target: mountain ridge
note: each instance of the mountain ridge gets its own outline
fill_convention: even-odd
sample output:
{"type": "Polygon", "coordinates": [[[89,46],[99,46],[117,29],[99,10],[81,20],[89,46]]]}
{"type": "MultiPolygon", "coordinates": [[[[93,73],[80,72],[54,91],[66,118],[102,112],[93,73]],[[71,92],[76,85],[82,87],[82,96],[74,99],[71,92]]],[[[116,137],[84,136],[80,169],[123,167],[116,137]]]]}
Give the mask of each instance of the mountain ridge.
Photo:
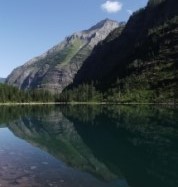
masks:
{"type": "MultiPolygon", "coordinates": [[[[161,21],[161,18],[158,17],[159,11],[157,13],[158,5],[161,6],[167,2],[169,4],[168,2],[170,1],[174,2],[174,0],[164,1],[163,0],[159,2],[164,2],[156,5],[156,10],[150,9],[149,2],[146,8],[141,9],[136,12],[131,16],[122,33],[113,41],[109,44],[110,46],[109,47],[111,48],[111,44],[114,49],[113,50],[115,53],[116,59],[118,55],[123,55],[124,51],[125,52],[129,51],[124,48],[126,47],[131,51],[132,51],[137,41],[138,43],[147,33],[150,27],[150,30],[155,24],[155,20],[149,18],[152,16],[152,17],[156,17],[155,19],[159,22],[163,22],[166,19],[164,15],[163,21],[161,21]],[[150,16],[149,14],[151,11],[152,15],[150,16]]],[[[89,65],[93,64],[95,63],[87,59],[89,65]]],[[[166,12],[165,14],[168,18],[170,17],[172,17],[173,12],[168,16],[166,12]]],[[[163,6],[162,8],[164,13],[165,9],[166,6],[163,6]]],[[[105,55],[105,56],[109,56],[110,51],[105,51],[109,54],[105,55]]],[[[103,63],[102,65],[106,65],[109,63],[103,63]]],[[[87,62],[86,62],[82,68],[84,69],[84,67],[87,62]]],[[[128,55],[124,55],[125,56],[119,58],[123,58],[128,55]]],[[[98,52],[94,52],[95,55],[98,52]]],[[[98,69],[96,67],[92,69],[98,69]]],[[[105,68],[106,71],[109,68],[105,68]]],[[[78,74],[76,78],[77,80],[78,78],[78,74]]],[[[84,78],[86,77],[82,77],[82,81],[84,78]]],[[[90,58],[93,60],[93,57],[90,58]]],[[[89,67],[86,68],[90,69],[89,67]]],[[[97,72],[94,73],[97,74],[97,72]]],[[[101,50],[103,49],[98,49],[101,50]]],[[[99,66],[102,67],[101,65],[99,66]]],[[[87,77],[89,76],[88,74],[87,77]]]]}
{"type": "Polygon", "coordinates": [[[105,19],[87,30],[75,33],[70,36],[66,37],[65,40],[58,44],[53,47],[46,52],[41,55],[30,60],[28,62],[12,71],[12,73],[7,77],[6,83],[18,87],[22,89],[44,89],[48,90],[52,92],[56,92],[60,93],[66,86],[72,82],[74,76],[82,64],[85,59],[90,53],[96,44],[102,40],[114,29],[120,26],[118,22],[106,19],[105,19]]]}

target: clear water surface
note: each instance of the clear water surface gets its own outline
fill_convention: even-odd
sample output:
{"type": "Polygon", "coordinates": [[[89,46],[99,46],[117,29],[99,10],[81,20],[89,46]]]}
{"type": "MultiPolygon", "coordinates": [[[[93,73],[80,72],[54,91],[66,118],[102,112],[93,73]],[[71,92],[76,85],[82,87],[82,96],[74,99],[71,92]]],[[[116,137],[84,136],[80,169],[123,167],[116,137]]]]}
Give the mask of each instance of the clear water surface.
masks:
{"type": "Polygon", "coordinates": [[[162,106],[144,106],[98,105],[94,106],[90,105],[78,105],[70,106],[0,106],[0,187],[85,187],[174,187],[178,186],[178,110],[176,107],[162,106]]]}

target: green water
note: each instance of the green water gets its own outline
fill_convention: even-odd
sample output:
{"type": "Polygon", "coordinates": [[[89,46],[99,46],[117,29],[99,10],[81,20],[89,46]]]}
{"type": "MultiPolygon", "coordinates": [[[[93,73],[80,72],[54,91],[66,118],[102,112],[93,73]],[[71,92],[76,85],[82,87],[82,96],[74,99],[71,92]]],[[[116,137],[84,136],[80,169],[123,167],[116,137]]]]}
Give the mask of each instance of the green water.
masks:
{"type": "Polygon", "coordinates": [[[0,107],[0,186],[7,187],[11,186],[26,187],[30,186],[79,187],[174,187],[178,186],[178,108],[171,106],[144,106],[98,105],[94,106],[90,105],[77,105],[71,106],[20,106],[8,106],[0,107]]]}

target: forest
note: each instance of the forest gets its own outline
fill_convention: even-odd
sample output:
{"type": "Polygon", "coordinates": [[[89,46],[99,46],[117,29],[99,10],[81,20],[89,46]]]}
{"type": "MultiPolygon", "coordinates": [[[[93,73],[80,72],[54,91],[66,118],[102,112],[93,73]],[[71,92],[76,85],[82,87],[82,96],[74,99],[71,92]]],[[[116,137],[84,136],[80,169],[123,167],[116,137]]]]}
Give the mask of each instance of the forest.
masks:
{"type": "Polygon", "coordinates": [[[50,102],[54,101],[54,96],[47,91],[32,90],[24,91],[12,86],[4,84],[0,84],[0,103],[20,103],[37,102],[50,102]]]}

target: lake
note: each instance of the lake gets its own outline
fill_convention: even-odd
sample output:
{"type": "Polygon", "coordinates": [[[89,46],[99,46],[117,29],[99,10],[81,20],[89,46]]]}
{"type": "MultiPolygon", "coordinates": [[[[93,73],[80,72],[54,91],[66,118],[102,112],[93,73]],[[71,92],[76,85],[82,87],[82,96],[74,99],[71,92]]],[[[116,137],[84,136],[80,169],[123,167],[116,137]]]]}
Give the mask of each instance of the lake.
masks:
{"type": "Polygon", "coordinates": [[[0,106],[0,187],[85,187],[174,187],[178,186],[178,109],[172,106],[136,105],[65,105],[55,106],[52,105],[48,106],[0,106]]]}

